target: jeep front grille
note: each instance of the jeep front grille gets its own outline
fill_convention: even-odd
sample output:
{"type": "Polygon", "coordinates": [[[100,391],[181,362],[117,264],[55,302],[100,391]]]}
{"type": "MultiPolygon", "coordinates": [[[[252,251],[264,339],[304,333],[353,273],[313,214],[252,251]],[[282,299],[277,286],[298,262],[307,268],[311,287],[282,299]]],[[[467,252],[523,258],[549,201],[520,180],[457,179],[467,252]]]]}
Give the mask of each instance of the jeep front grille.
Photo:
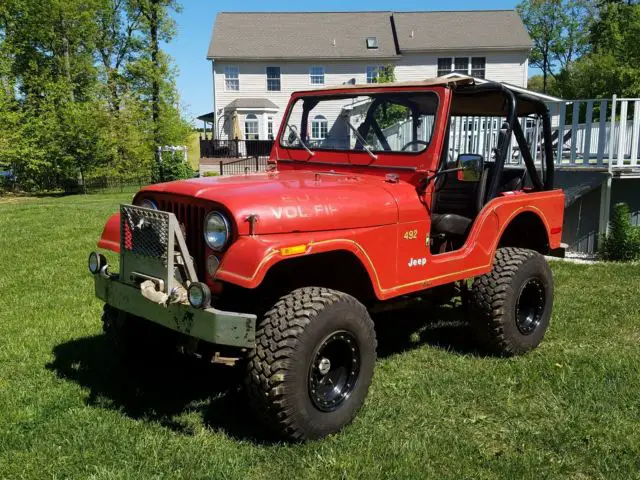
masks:
{"type": "Polygon", "coordinates": [[[199,279],[205,279],[205,247],[203,233],[203,227],[206,210],[204,206],[193,205],[160,198],[158,201],[159,210],[173,213],[179,222],[185,238],[188,249],[194,261],[194,266],[199,279]]]}
{"type": "Polygon", "coordinates": [[[121,205],[121,249],[140,256],[155,258],[160,259],[166,267],[168,257],[167,253],[169,233],[169,223],[167,215],[162,213],[129,205],[121,205]]]}

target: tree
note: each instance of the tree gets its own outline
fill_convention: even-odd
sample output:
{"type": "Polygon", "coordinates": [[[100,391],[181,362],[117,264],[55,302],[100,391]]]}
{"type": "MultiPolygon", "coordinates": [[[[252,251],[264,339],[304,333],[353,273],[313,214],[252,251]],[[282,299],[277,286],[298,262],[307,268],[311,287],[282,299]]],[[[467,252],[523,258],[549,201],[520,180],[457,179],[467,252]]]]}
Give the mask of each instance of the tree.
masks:
{"type": "Polygon", "coordinates": [[[141,177],[150,176],[157,145],[184,144],[190,127],[181,116],[172,60],[162,50],[162,44],[173,37],[175,29],[169,13],[179,8],[175,0],[3,0],[0,4],[0,165],[10,165],[16,173],[20,187],[27,190],[55,189],[72,186],[98,176],[141,177]]]}
{"type": "Polygon", "coordinates": [[[640,96],[640,39],[640,5],[632,2],[610,1],[601,4],[593,17],[589,37],[589,47],[587,53],[567,67],[558,78],[559,88],[565,98],[598,98],[609,97],[615,94],[630,97],[640,96]]]}
{"type": "MultiPolygon", "coordinates": [[[[544,82],[543,75],[534,75],[528,79],[527,87],[528,89],[536,92],[545,93],[544,82]]],[[[555,94],[557,89],[555,77],[548,77],[547,82],[546,93],[555,94]]]]}
{"type": "Polygon", "coordinates": [[[590,6],[588,0],[524,0],[517,9],[533,41],[533,46],[529,59],[531,65],[541,69],[543,78],[542,91],[547,93],[549,76],[556,77],[557,72],[568,67],[571,63],[583,53],[587,44],[590,6]]]}

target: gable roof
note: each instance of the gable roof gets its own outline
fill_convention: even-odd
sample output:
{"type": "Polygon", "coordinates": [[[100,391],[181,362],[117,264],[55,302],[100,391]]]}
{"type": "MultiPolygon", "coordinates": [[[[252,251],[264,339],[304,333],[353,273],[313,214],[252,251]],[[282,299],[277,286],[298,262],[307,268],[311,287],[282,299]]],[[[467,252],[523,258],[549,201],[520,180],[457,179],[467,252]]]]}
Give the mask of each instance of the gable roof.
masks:
{"type": "Polygon", "coordinates": [[[265,59],[298,59],[321,58],[331,59],[374,58],[384,59],[397,56],[393,36],[390,25],[391,12],[300,13],[230,13],[224,12],[217,15],[207,57],[219,59],[230,58],[265,59]],[[366,38],[370,36],[377,37],[379,47],[375,49],[366,49],[366,38]]]}
{"type": "Polygon", "coordinates": [[[222,12],[217,15],[207,55],[208,59],[284,59],[288,60],[305,59],[365,59],[380,60],[397,58],[406,52],[449,50],[506,49],[529,49],[532,43],[517,13],[513,10],[480,11],[408,12],[377,11],[373,12],[240,12],[234,13],[222,12]],[[378,49],[367,49],[366,37],[377,37],[378,49]]]}
{"type": "Polygon", "coordinates": [[[532,42],[517,12],[513,10],[486,10],[482,11],[412,12],[395,12],[393,16],[396,28],[400,52],[451,50],[462,49],[467,50],[490,49],[526,49],[531,48],[532,42]]]}

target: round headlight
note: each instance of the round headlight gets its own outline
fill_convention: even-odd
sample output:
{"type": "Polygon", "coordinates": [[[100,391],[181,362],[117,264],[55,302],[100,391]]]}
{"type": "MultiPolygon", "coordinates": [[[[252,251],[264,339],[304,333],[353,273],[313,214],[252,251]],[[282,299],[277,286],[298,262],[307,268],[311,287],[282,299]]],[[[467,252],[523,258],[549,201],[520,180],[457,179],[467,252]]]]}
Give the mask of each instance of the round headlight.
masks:
{"type": "Polygon", "coordinates": [[[141,201],[140,205],[141,207],[156,210],[158,210],[158,206],[156,202],[148,198],[141,201]]]}
{"type": "Polygon", "coordinates": [[[210,304],[211,298],[211,294],[210,290],[206,284],[199,282],[194,282],[189,285],[188,290],[188,299],[190,304],[195,308],[207,308],[210,304]]]}
{"type": "Polygon", "coordinates": [[[204,235],[205,241],[210,248],[217,251],[222,250],[226,245],[230,237],[230,228],[227,220],[220,212],[212,212],[207,215],[204,224],[204,235]]]}
{"type": "Polygon", "coordinates": [[[94,251],[89,254],[88,261],[88,268],[92,274],[98,274],[101,268],[107,264],[106,258],[101,254],[94,251]]]}

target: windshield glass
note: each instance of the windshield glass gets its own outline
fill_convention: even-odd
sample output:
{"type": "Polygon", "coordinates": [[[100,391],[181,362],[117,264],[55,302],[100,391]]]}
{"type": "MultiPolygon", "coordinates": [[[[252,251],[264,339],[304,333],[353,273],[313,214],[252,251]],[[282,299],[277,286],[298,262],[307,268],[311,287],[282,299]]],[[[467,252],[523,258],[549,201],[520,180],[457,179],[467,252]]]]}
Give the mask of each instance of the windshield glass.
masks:
{"type": "Polygon", "coordinates": [[[431,140],[438,101],[438,96],[434,92],[410,93],[402,93],[323,97],[313,96],[298,99],[293,106],[286,122],[280,142],[284,148],[301,148],[313,150],[365,151],[372,155],[383,152],[421,152],[427,148],[431,140]]]}

